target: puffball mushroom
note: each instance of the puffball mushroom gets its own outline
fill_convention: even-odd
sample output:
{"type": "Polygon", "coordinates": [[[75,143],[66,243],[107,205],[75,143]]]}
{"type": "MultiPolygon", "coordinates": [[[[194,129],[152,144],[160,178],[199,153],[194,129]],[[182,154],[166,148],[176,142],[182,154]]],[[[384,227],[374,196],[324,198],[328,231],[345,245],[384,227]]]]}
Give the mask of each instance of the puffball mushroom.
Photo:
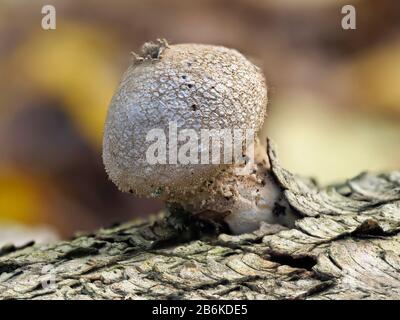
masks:
{"type": "Polygon", "coordinates": [[[264,76],[260,70],[237,51],[220,46],[193,44],[170,45],[164,40],[143,44],[142,55],[133,54],[133,62],[124,74],[110,105],[105,126],[103,146],[103,160],[108,176],[122,192],[130,192],[140,197],[150,197],[162,199],[170,206],[178,207],[201,218],[218,222],[225,221],[234,234],[256,230],[263,221],[291,226],[295,218],[287,205],[283,203],[281,191],[270,174],[268,156],[256,138],[246,142],[246,149],[242,142],[238,153],[232,144],[224,144],[224,154],[233,155],[228,161],[212,161],[213,151],[208,142],[215,138],[221,139],[240,130],[258,131],[262,125],[266,114],[267,92],[264,76]],[[188,162],[187,151],[196,151],[200,157],[188,162]],[[205,130],[211,140],[197,142],[205,130]],[[254,151],[254,161],[248,161],[251,147],[254,151]],[[167,150],[162,150],[162,143],[169,146],[167,150]],[[209,156],[210,162],[199,161],[209,156]],[[149,154],[154,156],[149,161],[149,154]],[[283,210],[276,210],[278,205],[283,210]],[[154,149],[154,141],[158,147],[154,149]]]}

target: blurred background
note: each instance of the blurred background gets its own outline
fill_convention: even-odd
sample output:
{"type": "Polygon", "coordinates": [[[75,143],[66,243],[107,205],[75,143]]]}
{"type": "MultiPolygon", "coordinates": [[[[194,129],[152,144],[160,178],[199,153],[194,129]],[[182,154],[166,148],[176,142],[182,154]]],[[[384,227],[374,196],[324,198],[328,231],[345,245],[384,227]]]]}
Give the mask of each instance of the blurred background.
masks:
{"type": "Polygon", "coordinates": [[[268,117],[260,137],[271,136],[279,146],[279,154],[284,165],[293,172],[314,177],[322,184],[333,183],[357,174],[361,171],[386,171],[400,168],[400,2],[396,0],[364,0],[360,1],[320,0],[208,0],[192,1],[162,0],[62,1],[0,0],[0,244],[11,241],[19,243],[32,238],[44,242],[72,236],[76,231],[86,231],[159,211],[163,203],[151,200],[136,199],[129,194],[121,194],[107,179],[101,159],[102,132],[107,108],[122,73],[130,63],[130,51],[138,51],[143,42],[165,37],[170,43],[193,42],[223,45],[237,49],[249,57],[264,70],[268,82],[270,99],[268,117]],[[346,4],[354,5],[357,12],[357,30],[342,30],[341,25],[341,7],[346,4]],[[53,4],[57,11],[57,29],[48,31],[41,29],[42,5],[53,4]]]}

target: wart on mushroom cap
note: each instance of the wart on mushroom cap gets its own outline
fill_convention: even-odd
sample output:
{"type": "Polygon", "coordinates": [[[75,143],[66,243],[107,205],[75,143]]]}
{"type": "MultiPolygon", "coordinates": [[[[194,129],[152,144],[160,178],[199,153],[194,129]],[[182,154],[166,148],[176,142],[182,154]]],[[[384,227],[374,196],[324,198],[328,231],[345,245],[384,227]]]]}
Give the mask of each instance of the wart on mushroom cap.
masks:
{"type": "Polygon", "coordinates": [[[109,108],[105,129],[103,147],[103,159],[108,175],[121,191],[129,191],[140,197],[157,197],[200,216],[215,220],[225,220],[234,233],[246,232],[258,228],[260,221],[291,225],[294,217],[286,215],[275,215],[273,211],[276,203],[280,200],[281,191],[275,184],[268,171],[268,159],[263,149],[259,147],[258,140],[254,141],[256,152],[255,163],[246,167],[246,175],[237,173],[245,165],[231,164],[150,164],[146,159],[146,152],[149,146],[146,136],[151,129],[168,130],[171,122],[177,123],[178,129],[193,129],[197,132],[203,129],[252,129],[258,131],[264,120],[267,102],[267,88],[261,71],[236,50],[218,46],[191,44],[168,45],[165,40],[159,40],[155,43],[146,43],[143,47],[141,56],[134,54],[134,61],[124,74],[109,108]]]}

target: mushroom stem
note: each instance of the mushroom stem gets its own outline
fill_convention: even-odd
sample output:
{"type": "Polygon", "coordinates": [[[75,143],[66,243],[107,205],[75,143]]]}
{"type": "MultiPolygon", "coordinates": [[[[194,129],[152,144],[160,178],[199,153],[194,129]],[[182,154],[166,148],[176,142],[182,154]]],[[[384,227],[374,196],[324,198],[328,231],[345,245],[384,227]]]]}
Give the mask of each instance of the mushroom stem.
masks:
{"type": "Polygon", "coordinates": [[[234,165],[223,170],[212,179],[206,181],[199,187],[177,197],[173,197],[173,203],[166,201],[169,206],[179,206],[184,210],[190,212],[200,219],[215,222],[225,222],[234,234],[239,234],[253,231],[259,228],[262,221],[272,224],[279,224],[289,227],[293,227],[295,221],[298,217],[283,196],[282,190],[275,180],[270,169],[269,161],[264,147],[256,139],[254,150],[254,162],[250,164],[234,165]]]}

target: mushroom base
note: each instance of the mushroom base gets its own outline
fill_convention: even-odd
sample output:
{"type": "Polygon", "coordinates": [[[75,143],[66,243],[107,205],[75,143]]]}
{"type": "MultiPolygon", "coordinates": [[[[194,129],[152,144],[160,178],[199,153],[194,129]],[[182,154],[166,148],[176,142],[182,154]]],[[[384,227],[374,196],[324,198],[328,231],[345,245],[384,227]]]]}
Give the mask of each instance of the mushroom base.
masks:
{"type": "Polygon", "coordinates": [[[224,221],[229,227],[232,233],[237,234],[245,233],[253,231],[259,228],[262,222],[266,222],[272,224],[280,224],[290,228],[294,226],[294,222],[299,218],[295,212],[291,208],[284,197],[281,189],[277,184],[270,171],[268,157],[264,149],[257,142],[255,146],[255,161],[251,165],[233,166],[225,169],[212,179],[207,181],[200,187],[188,193],[173,199],[169,199],[168,203],[178,204],[182,209],[195,215],[200,219],[217,222],[224,221]]]}

